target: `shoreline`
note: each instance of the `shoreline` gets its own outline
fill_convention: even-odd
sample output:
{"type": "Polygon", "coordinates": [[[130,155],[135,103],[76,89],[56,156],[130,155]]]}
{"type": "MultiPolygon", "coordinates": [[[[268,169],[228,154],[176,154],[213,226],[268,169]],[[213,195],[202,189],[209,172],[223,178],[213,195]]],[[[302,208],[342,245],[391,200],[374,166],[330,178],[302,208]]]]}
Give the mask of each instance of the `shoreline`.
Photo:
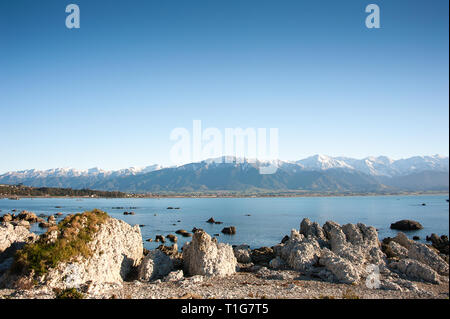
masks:
{"type": "Polygon", "coordinates": [[[0,200],[4,199],[9,200],[32,199],[40,199],[44,198],[55,199],[153,199],[176,198],[197,198],[201,199],[206,198],[300,198],[307,197],[305,198],[320,197],[368,197],[403,196],[442,196],[446,195],[449,196],[450,192],[402,192],[400,193],[388,193],[384,194],[380,193],[362,193],[344,194],[340,193],[326,194],[317,193],[305,194],[276,194],[272,195],[254,194],[245,195],[247,194],[231,195],[206,194],[194,195],[185,194],[175,195],[177,194],[165,195],[161,194],[155,195],[132,195],[125,197],[112,197],[90,196],[20,196],[0,197],[0,200]]]}

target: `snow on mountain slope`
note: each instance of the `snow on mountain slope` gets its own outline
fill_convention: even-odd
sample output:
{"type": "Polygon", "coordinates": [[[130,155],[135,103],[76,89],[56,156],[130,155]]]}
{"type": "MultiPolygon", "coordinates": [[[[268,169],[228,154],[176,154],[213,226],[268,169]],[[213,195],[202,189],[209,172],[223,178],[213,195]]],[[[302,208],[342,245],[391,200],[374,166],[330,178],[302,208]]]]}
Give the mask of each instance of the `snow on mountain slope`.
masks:
{"type": "Polygon", "coordinates": [[[428,156],[417,156],[406,159],[393,160],[385,156],[372,157],[368,157],[361,159],[356,159],[344,157],[333,157],[322,155],[317,155],[295,162],[298,164],[304,169],[309,170],[321,170],[333,168],[346,168],[356,170],[372,176],[387,176],[389,177],[403,175],[425,171],[440,171],[449,172],[449,158],[438,155],[428,156]]]}
{"type": "Polygon", "coordinates": [[[93,177],[97,176],[102,177],[113,177],[133,175],[142,174],[158,170],[162,168],[159,164],[138,168],[134,167],[113,171],[107,171],[96,167],[84,170],[80,170],[71,168],[60,168],[44,170],[40,170],[32,169],[12,172],[8,172],[4,174],[0,175],[0,179],[12,178],[19,179],[46,178],[53,177],[93,177]]]}
{"type": "MultiPolygon", "coordinates": [[[[426,171],[430,171],[449,172],[449,158],[437,155],[429,156],[417,156],[405,159],[393,160],[385,156],[372,157],[368,157],[361,159],[356,159],[345,157],[333,157],[325,155],[316,155],[294,162],[277,160],[271,162],[277,164],[279,169],[290,172],[305,171],[319,171],[331,169],[338,169],[353,170],[373,176],[383,176],[390,177],[399,176],[426,171]]],[[[97,168],[93,168],[85,170],[79,170],[71,168],[60,168],[45,170],[39,170],[33,169],[20,171],[10,172],[0,175],[0,182],[12,183],[16,182],[19,183],[23,180],[28,180],[52,178],[68,178],[85,177],[106,178],[139,175],[163,169],[162,166],[156,164],[151,166],[141,167],[134,167],[113,171],[108,171],[97,168]]],[[[243,159],[235,159],[232,157],[221,157],[223,158],[211,159],[200,162],[183,165],[178,167],[178,169],[185,170],[196,170],[202,168],[216,167],[219,165],[230,165],[239,166],[242,171],[262,164],[266,164],[270,162],[251,161],[243,159]]]]}
{"type": "Polygon", "coordinates": [[[324,155],[316,155],[297,161],[296,163],[303,168],[309,170],[321,170],[333,168],[346,168],[353,169],[353,167],[342,160],[328,156],[324,155]]]}

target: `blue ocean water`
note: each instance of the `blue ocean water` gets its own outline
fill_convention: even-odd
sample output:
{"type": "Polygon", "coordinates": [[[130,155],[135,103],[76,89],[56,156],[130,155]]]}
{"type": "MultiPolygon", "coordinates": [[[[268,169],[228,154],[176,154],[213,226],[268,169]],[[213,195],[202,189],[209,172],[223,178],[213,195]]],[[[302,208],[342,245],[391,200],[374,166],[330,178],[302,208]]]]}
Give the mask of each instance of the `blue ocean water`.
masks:
{"type": "MultiPolygon", "coordinates": [[[[141,229],[145,247],[153,250],[159,243],[146,242],[147,238],[154,238],[158,234],[167,235],[181,229],[191,231],[193,227],[202,228],[211,235],[220,234],[217,241],[232,244],[248,244],[253,248],[276,245],[293,228],[298,229],[302,219],[306,217],[321,224],[330,219],[341,224],[361,222],[378,228],[380,239],[394,235],[398,232],[389,228],[391,223],[403,219],[412,219],[421,223],[425,229],[406,233],[410,237],[418,235],[424,243],[426,235],[433,233],[449,235],[449,210],[448,195],[421,195],[419,196],[371,196],[272,198],[179,198],[149,199],[41,198],[13,200],[0,199],[0,215],[16,210],[27,210],[40,214],[53,214],[59,212],[66,214],[80,212],[97,208],[105,211],[112,216],[133,225],[144,225],[141,229]],[[221,233],[222,228],[233,225],[237,228],[237,235],[225,235],[221,233]],[[219,225],[205,223],[211,217],[224,223],[219,225]],[[136,215],[123,215],[123,211],[133,211],[136,215]],[[170,206],[181,209],[166,209],[170,206]]],[[[191,239],[178,236],[179,247],[191,239]]],[[[31,230],[40,233],[46,231],[34,224],[31,230]]]]}

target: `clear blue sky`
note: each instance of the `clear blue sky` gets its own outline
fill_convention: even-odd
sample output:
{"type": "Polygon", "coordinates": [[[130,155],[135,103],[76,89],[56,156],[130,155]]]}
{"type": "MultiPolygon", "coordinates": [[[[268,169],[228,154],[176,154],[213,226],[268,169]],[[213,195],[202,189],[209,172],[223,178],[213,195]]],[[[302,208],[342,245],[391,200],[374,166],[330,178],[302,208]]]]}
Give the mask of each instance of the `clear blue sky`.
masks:
{"type": "Polygon", "coordinates": [[[386,155],[396,159],[416,155],[449,154],[449,83],[448,1],[388,1],[370,0],[322,1],[276,0],[106,1],[92,0],[44,1],[2,0],[0,8],[0,172],[32,168],[44,169],[62,167],[114,169],[158,163],[169,165],[170,133],[175,126],[191,129],[193,119],[201,119],[204,127],[216,127],[222,130],[228,127],[279,127],[281,159],[294,160],[318,153],[361,158],[370,155],[386,155]],[[71,3],[77,3],[81,10],[81,29],[71,31],[65,27],[65,6],[71,3]],[[379,4],[381,11],[381,29],[366,29],[365,24],[365,6],[371,3],[379,4]]]}

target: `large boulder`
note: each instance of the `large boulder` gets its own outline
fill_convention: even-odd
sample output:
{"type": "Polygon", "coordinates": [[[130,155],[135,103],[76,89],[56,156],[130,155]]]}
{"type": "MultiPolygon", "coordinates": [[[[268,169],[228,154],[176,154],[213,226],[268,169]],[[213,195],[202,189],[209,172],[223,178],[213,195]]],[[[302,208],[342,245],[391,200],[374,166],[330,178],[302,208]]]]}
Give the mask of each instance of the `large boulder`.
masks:
{"type": "Polygon", "coordinates": [[[254,264],[267,265],[267,267],[269,263],[275,256],[272,248],[268,247],[262,247],[255,249],[251,250],[250,254],[251,260],[254,264]]]}
{"type": "Polygon", "coordinates": [[[170,257],[160,250],[156,249],[149,252],[144,258],[139,267],[138,272],[139,279],[143,281],[148,281],[162,278],[170,273],[174,269],[173,263],[170,257]]]}
{"type": "Polygon", "coordinates": [[[2,279],[1,284],[8,286],[13,285],[18,278],[26,278],[48,287],[64,289],[89,285],[114,284],[121,285],[123,280],[142,260],[143,252],[142,239],[139,226],[132,226],[122,221],[110,217],[104,212],[96,210],[89,212],[68,216],[56,227],[51,228],[34,243],[26,246],[16,254],[13,268],[2,279]]]}
{"type": "Polygon", "coordinates": [[[247,245],[239,245],[235,247],[233,247],[233,251],[235,256],[237,260],[237,262],[245,264],[253,262],[250,255],[251,251],[249,246],[247,245]]]}
{"type": "Polygon", "coordinates": [[[11,214],[6,214],[2,216],[0,216],[0,222],[8,222],[12,221],[13,217],[12,218],[11,214]]]}
{"type": "Polygon", "coordinates": [[[423,229],[423,227],[419,222],[411,220],[401,220],[391,224],[390,227],[391,229],[408,231],[411,230],[418,230],[423,229]]]}
{"type": "Polygon", "coordinates": [[[189,275],[223,276],[231,275],[236,272],[237,261],[233,252],[233,248],[229,245],[221,243],[218,243],[216,238],[211,238],[206,232],[198,231],[194,233],[191,243],[190,241],[183,246],[183,258],[185,273],[189,275]]]}
{"type": "Polygon", "coordinates": [[[27,211],[23,210],[25,211],[20,212],[17,217],[18,220],[24,220],[29,222],[32,223],[38,222],[40,219],[35,213],[27,211]]]}
{"type": "Polygon", "coordinates": [[[350,284],[359,282],[360,277],[360,273],[350,261],[335,254],[331,251],[325,248],[319,260],[320,265],[322,265],[332,273],[339,282],[346,283],[350,284]]]}
{"type": "Polygon", "coordinates": [[[307,238],[303,235],[299,234],[297,230],[293,229],[290,236],[289,240],[282,244],[276,245],[274,248],[275,255],[279,256],[283,260],[294,269],[299,271],[308,272],[318,261],[321,251],[319,244],[315,238],[311,236],[307,238]]]}

